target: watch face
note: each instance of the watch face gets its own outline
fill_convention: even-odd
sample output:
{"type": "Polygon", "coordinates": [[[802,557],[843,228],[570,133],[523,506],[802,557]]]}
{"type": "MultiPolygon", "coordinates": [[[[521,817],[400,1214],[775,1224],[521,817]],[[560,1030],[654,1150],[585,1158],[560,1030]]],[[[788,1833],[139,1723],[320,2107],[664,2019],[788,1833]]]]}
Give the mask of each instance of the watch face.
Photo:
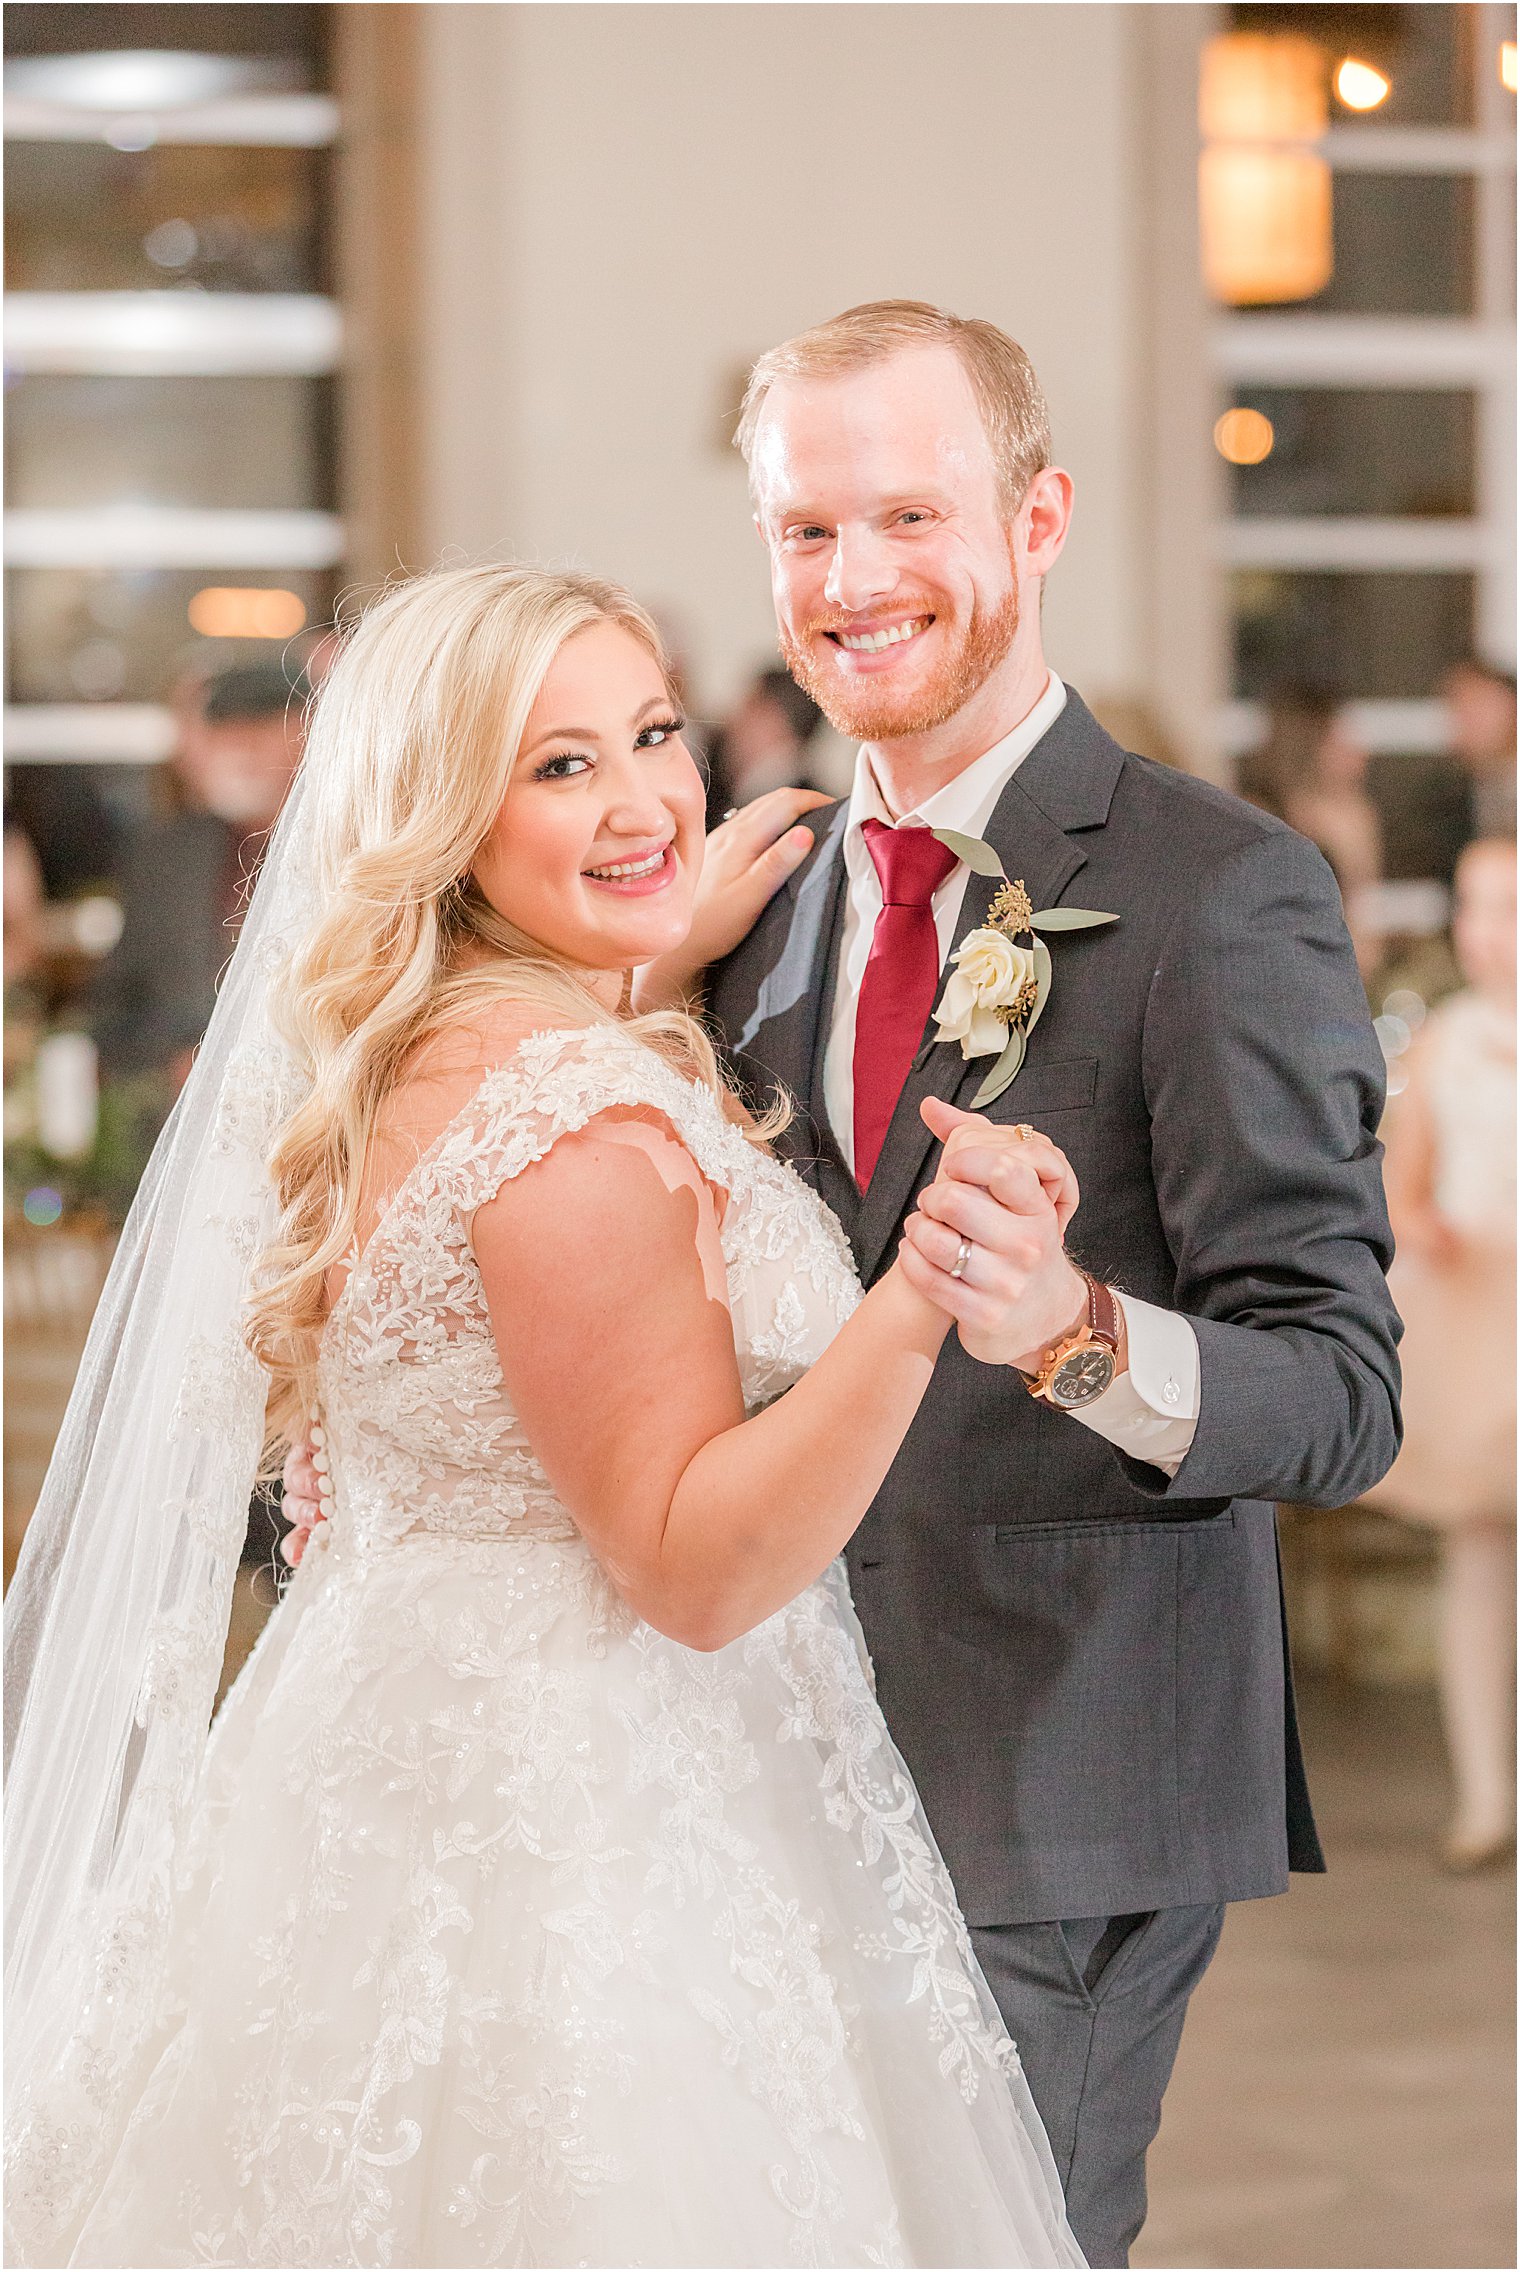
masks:
{"type": "Polygon", "coordinates": [[[1115,1377],[1116,1361],[1112,1351],[1100,1344],[1093,1344],[1073,1353],[1056,1370],[1051,1380],[1049,1393],[1052,1403],[1069,1410],[1087,1404],[1106,1391],[1115,1377]]]}

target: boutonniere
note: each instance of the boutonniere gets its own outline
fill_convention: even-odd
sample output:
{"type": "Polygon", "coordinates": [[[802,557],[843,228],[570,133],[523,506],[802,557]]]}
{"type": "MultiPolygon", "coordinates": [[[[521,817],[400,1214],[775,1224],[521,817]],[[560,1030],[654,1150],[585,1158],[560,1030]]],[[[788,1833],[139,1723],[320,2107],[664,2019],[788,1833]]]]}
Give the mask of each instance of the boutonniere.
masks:
{"type": "Polygon", "coordinates": [[[969,932],[952,955],[953,970],[935,1014],[938,1041],[959,1041],[965,1059],[997,1054],[997,1061],[972,1101],[972,1109],[983,1109],[1008,1087],[1022,1067],[1030,1035],[1049,997],[1053,975],[1051,955],[1043,934],[1092,928],[1118,921],[1116,914],[1067,907],[1035,911],[1023,881],[1008,879],[996,852],[984,840],[937,828],[931,833],[977,874],[1002,879],[984,925],[969,932]]]}

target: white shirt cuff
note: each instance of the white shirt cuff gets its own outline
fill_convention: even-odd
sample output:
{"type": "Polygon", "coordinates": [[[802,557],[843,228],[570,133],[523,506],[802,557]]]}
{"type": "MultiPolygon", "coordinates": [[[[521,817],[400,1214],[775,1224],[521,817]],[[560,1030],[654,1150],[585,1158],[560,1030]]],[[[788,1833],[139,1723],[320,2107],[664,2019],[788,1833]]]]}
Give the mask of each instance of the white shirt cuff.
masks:
{"type": "Polygon", "coordinates": [[[1103,1395],[1071,1416],[1125,1452],[1174,1476],[1193,1443],[1200,1406],[1200,1362],[1196,1333],[1186,1317],[1119,1293],[1127,1329],[1127,1368],[1103,1395]]]}

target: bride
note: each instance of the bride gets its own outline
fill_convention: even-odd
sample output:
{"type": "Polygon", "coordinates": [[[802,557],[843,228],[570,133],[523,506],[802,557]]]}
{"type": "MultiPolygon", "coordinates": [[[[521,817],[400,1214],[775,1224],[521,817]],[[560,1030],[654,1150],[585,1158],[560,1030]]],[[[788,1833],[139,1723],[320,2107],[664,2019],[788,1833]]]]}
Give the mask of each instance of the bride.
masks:
{"type": "MultiPolygon", "coordinates": [[[[8,1989],[9,2261],[97,2265],[1079,2265],[1046,2140],[907,1775],[878,1711],[839,1556],[910,1426],[949,1321],[899,1262],[862,1298],[840,1230],[729,1093],[694,1020],[631,1013],[631,973],[685,938],[702,854],[703,799],[652,623],[623,592],[586,578],[490,567],[439,574],[393,590],[366,615],[321,692],[309,745],[198,1064],[128,1225],[11,1598],[8,1989]],[[329,1516],[206,1739],[250,1484],[311,1432],[329,1516]]],[[[765,888],[730,851],[729,920],[740,931],[765,888]]]]}

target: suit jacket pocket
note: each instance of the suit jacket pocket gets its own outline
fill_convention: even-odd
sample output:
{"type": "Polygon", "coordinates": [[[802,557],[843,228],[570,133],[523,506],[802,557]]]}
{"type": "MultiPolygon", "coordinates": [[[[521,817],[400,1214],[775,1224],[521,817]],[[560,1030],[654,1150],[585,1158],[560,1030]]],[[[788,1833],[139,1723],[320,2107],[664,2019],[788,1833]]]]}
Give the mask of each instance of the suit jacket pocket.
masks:
{"type": "Polygon", "coordinates": [[[1105,1868],[1119,1865],[1138,1882],[1161,1882],[1176,1874],[1183,1852],[1179,1806],[1178,1705],[1179,1584],[1188,1528],[1101,1521],[1023,1534],[990,1524],[965,1533],[954,1556],[945,1555],[936,1616],[941,1638],[943,1695],[956,1698],[946,1717],[962,1742],[968,1728],[993,1745],[1010,1783],[1009,1805],[1024,1840],[1105,1868]]]}
{"type": "Polygon", "coordinates": [[[1096,1057],[1046,1061],[1038,1059],[1038,1033],[1031,1041],[1031,1055],[1015,1080],[989,1108],[989,1116],[999,1122],[1015,1123],[1026,1120],[1036,1124],[1039,1115],[1089,1107],[1095,1100],[1098,1065],[1096,1057]]]}

